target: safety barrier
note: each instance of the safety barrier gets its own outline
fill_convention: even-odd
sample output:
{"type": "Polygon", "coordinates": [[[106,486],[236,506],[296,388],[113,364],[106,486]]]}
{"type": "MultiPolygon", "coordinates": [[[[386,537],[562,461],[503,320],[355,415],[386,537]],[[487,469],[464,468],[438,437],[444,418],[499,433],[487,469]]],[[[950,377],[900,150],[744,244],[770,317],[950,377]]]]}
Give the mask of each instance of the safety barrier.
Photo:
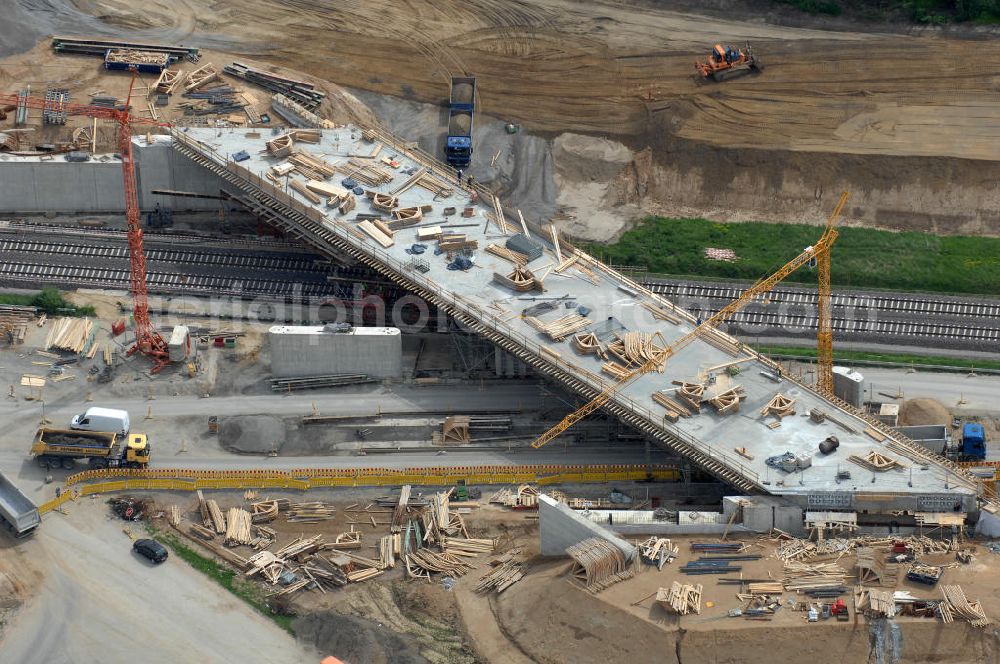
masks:
{"type": "Polygon", "coordinates": [[[675,466],[658,464],[653,466],[623,465],[570,466],[556,465],[443,467],[393,469],[381,468],[335,469],[295,469],[287,471],[259,471],[255,470],[203,471],[188,469],[112,469],[84,471],[68,477],[65,483],[69,489],[58,498],[39,507],[39,511],[44,514],[77,497],[109,492],[142,490],[255,489],[267,488],[305,491],[313,488],[398,486],[406,484],[417,486],[451,486],[464,479],[468,484],[489,485],[533,483],[544,486],[569,483],[594,483],[649,480],[667,482],[680,480],[681,474],[675,466]]]}

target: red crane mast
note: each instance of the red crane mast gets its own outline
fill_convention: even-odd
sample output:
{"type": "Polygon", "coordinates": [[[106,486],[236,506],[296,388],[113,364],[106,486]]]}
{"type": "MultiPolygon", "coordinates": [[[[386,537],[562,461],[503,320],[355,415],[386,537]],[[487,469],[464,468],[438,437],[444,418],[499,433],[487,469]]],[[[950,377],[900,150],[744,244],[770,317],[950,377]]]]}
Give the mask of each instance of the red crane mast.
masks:
{"type": "Polygon", "coordinates": [[[153,360],[152,373],[158,373],[169,361],[167,343],[152,325],[149,316],[145,258],[133,154],[131,124],[159,126],[171,126],[167,123],[144,118],[133,118],[130,114],[130,102],[137,73],[134,68],[124,109],[64,103],[43,98],[13,94],[0,94],[0,107],[6,104],[100,119],[111,120],[117,123],[117,139],[118,149],[121,157],[130,262],[130,288],[133,304],[133,315],[136,338],[135,345],[127,351],[129,355],[139,352],[153,360]]]}

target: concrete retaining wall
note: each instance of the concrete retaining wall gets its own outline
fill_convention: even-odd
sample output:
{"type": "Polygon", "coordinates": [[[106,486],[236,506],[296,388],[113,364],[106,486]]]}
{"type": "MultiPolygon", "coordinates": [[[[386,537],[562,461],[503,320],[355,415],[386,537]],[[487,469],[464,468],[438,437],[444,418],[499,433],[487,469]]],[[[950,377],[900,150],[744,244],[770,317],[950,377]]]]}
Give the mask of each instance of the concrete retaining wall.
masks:
{"type": "Polygon", "coordinates": [[[589,538],[596,537],[604,539],[619,548],[628,560],[634,560],[637,553],[636,548],[606,528],[587,519],[565,505],[542,493],[539,497],[539,524],[541,548],[541,554],[547,556],[565,556],[567,548],[589,538]]]}
{"type": "MultiPolygon", "coordinates": [[[[52,212],[60,214],[99,213],[124,213],[124,200],[121,161],[111,155],[101,155],[87,162],[67,162],[62,154],[43,161],[36,157],[18,157],[0,154],[0,213],[9,214],[52,212]]],[[[137,138],[133,144],[136,163],[136,173],[140,207],[144,210],[152,210],[158,203],[163,207],[179,211],[217,210],[221,201],[206,199],[153,196],[150,190],[161,189],[218,195],[223,180],[172,149],[169,137],[158,136],[152,145],[146,145],[145,137],[137,138]]]]}

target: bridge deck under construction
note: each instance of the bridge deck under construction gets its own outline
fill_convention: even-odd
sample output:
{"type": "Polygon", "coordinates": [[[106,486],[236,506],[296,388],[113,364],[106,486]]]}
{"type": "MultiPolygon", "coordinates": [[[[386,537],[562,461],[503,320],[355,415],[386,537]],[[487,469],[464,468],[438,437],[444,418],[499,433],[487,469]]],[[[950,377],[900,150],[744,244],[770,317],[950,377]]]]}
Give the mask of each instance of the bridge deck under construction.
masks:
{"type": "MultiPolygon", "coordinates": [[[[535,277],[542,278],[545,291],[516,292],[493,274],[510,275],[516,264],[486,250],[488,245],[505,246],[507,238],[523,231],[517,213],[505,212],[486,189],[457,182],[452,171],[383,132],[366,142],[357,126],[323,130],[319,144],[296,144],[337,171],[326,183],[336,188],[360,164],[365,164],[363,189],[399,199],[396,209],[424,207],[417,225],[397,225],[390,240],[360,229],[358,215],[380,215],[386,223],[394,218],[388,208],[376,208],[368,195],[357,196],[357,206],[346,214],[300,191],[306,181],[295,173],[287,179],[268,177],[271,167],[288,162],[270,155],[264,144],[274,136],[237,129],[172,131],[173,148],[225,180],[232,192],[258,213],[330,256],[352,256],[452,314],[456,320],[587,399],[616,381],[601,368],[607,360],[575,351],[569,334],[559,341],[533,327],[524,312],[542,302],[556,302],[558,307],[533,316],[542,324],[585,312],[588,322],[581,332],[593,332],[606,343],[627,332],[658,333],[657,344],[670,345],[697,326],[697,318],[581,252],[563,243],[560,257],[547,229],[528,222],[529,237],[544,246],[543,254],[526,265],[535,277]],[[436,252],[437,241],[417,241],[419,231],[435,225],[475,242],[471,269],[453,269],[453,254],[436,252]],[[250,156],[236,163],[230,156],[243,152],[250,156]],[[424,246],[423,253],[413,253],[416,243],[424,246]],[[574,254],[575,262],[558,271],[574,254]],[[443,215],[445,208],[455,208],[455,214],[443,215]]],[[[720,331],[693,342],[668,361],[664,371],[647,374],[620,391],[605,409],[739,490],[799,497],[798,501],[816,507],[881,510],[892,502],[897,508],[942,511],[975,509],[976,481],[964,471],[841,403],[834,403],[789,376],[777,377],[778,366],[720,331]],[[674,423],[667,420],[663,400],[680,402],[675,381],[705,385],[705,397],[739,387],[741,402],[723,415],[706,402],[674,423]],[[790,474],[767,466],[764,459],[787,452],[810,459],[811,467],[790,474]],[[794,415],[764,417],[761,412],[778,393],[793,400],[794,415]],[[848,459],[867,456],[872,450],[898,463],[883,471],[848,459]],[[817,445],[831,435],[839,438],[839,448],[829,456],[819,453],[817,445]],[[830,416],[821,423],[808,416],[815,408],[830,416]]]]}

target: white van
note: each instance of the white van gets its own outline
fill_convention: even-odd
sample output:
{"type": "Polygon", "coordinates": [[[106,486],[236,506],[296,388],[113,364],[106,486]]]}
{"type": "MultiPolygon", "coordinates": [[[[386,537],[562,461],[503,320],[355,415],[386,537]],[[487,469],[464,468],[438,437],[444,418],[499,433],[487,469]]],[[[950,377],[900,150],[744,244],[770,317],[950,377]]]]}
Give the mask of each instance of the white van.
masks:
{"type": "Polygon", "coordinates": [[[130,429],[130,419],[127,411],[97,407],[91,407],[81,414],[73,418],[70,425],[70,429],[103,432],[111,432],[119,434],[123,437],[127,436],[130,429]]]}

